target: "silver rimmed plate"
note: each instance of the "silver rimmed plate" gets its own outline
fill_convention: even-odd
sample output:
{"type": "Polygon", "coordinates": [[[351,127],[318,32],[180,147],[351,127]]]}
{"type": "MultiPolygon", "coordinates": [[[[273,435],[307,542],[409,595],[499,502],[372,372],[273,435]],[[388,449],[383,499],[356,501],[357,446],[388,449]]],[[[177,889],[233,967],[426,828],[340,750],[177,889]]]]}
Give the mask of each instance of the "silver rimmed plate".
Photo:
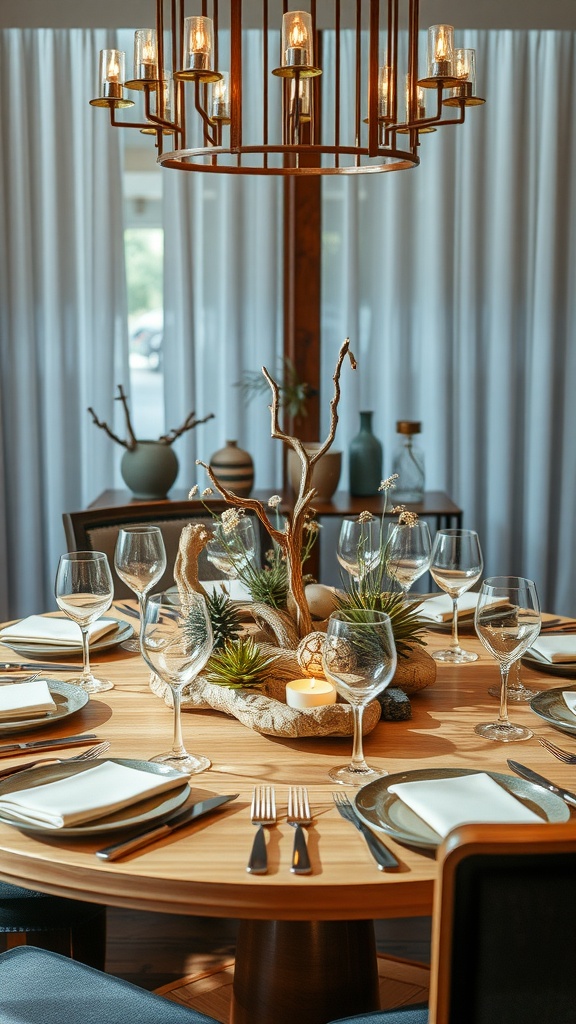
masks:
{"type": "Polygon", "coordinates": [[[52,697],[56,705],[55,709],[40,716],[35,716],[28,719],[21,718],[9,720],[5,719],[0,722],[0,735],[15,733],[22,733],[49,726],[73,714],[85,706],[89,699],[89,694],[77,686],[60,680],[51,679],[46,681],[52,697]]]}
{"type": "MultiPolygon", "coordinates": [[[[3,640],[2,644],[25,657],[35,659],[53,658],[58,659],[69,657],[81,658],[82,648],[80,640],[77,645],[61,645],[3,640]]],[[[117,620],[118,625],[116,629],[90,644],[90,654],[110,649],[122,643],[133,636],[134,630],[132,625],[124,620],[117,620]]]]}
{"type": "Polygon", "coordinates": [[[575,686],[556,688],[538,693],[530,702],[531,710],[546,722],[571,735],[576,735],[576,715],[569,710],[562,696],[563,690],[576,690],[575,686]]]}
{"type": "MultiPolygon", "coordinates": [[[[395,794],[389,793],[389,787],[402,782],[423,781],[433,781],[477,774],[477,770],[449,768],[414,770],[392,774],[376,780],[361,788],[355,796],[355,804],[359,815],[368,826],[378,831],[382,831],[396,840],[407,845],[433,850],[442,842],[442,838],[433,830],[395,794]]],[[[507,791],[520,800],[543,820],[551,822],[563,822],[569,820],[570,810],[561,798],[523,779],[494,772],[486,772],[507,791]]]]}
{"type": "Polygon", "coordinates": [[[533,655],[529,649],[522,657],[521,662],[527,667],[533,670],[569,679],[576,678],[576,662],[564,663],[551,663],[533,655]]]}
{"type": "Polygon", "coordinates": [[[181,777],[182,786],[140,801],[113,813],[79,825],[54,829],[38,823],[32,824],[20,821],[5,811],[0,811],[0,822],[13,826],[26,833],[57,838],[61,837],[88,838],[145,824],[161,821],[186,801],[190,793],[188,779],[180,773],[161,764],[138,760],[104,758],[91,761],[40,766],[14,775],[0,782],[0,798],[8,794],[54,782],[88,770],[108,761],[166,777],[181,777]]]}

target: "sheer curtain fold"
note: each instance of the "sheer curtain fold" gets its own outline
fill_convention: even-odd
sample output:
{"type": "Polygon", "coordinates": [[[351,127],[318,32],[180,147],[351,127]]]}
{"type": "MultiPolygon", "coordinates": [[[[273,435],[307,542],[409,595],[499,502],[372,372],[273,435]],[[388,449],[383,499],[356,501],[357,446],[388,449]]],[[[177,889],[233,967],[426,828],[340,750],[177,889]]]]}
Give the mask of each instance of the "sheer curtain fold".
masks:
{"type": "Polygon", "coordinates": [[[94,91],[99,50],[107,45],[107,34],[101,31],[11,29],[0,32],[0,91],[5,99],[0,108],[3,243],[1,252],[2,400],[0,425],[8,555],[2,563],[2,588],[14,616],[53,607],[53,581],[58,558],[65,545],[61,511],[83,507],[111,482],[118,449],[92,423],[86,408],[92,404],[111,426],[118,416],[114,401],[115,383],[128,381],[120,158],[117,135],[87,104],[94,91]]]}
{"type": "Polygon", "coordinates": [[[444,128],[421,139],[421,165],[414,170],[324,186],[323,217],[331,232],[323,256],[323,380],[326,376],[335,321],[360,353],[359,382],[345,399],[338,444],[345,448],[355,432],[359,407],[375,409],[374,428],[385,444],[386,474],[390,472],[396,419],[422,419],[428,489],[445,490],[464,508],[466,526],[479,530],[485,556],[485,575],[513,573],[535,579],[545,608],[576,614],[576,576],[566,556],[576,508],[573,457],[568,440],[576,435],[576,404],[572,398],[576,364],[576,319],[569,283],[576,280],[576,223],[573,211],[576,175],[576,74],[576,33],[551,32],[465,32],[461,44],[477,49],[478,93],[487,99],[486,107],[468,110],[464,126],[444,128]],[[360,317],[350,311],[348,295],[359,295],[360,317]],[[356,236],[347,231],[356,222],[356,236]]]}

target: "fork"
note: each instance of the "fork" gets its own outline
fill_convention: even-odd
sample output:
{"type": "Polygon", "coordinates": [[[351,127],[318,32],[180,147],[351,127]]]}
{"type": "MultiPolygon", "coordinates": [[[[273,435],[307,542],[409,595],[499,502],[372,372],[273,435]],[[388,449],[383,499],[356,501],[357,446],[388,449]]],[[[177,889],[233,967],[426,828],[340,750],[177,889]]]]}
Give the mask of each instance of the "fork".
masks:
{"type": "Polygon", "coordinates": [[[558,747],[543,737],[538,737],[540,744],[557,758],[567,764],[576,764],[576,756],[558,747]]]}
{"type": "Polygon", "coordinates": [[[358,817],[354,808],[347,795],[339,792],[333,792],[332,796],[337,809],[342,817],[354,825],[363,835],[372,854],[378,865],[379,870],[383,870],[398,867],[399,863],[395,856],[387,848],[358,817]]]}
{"type": "Polygon", "coordinates": [[[288,810],[287,819],[288,823],[295,828],[291,872],[297,874],[310,874],[312,870],[306,844],[306,835],[303,828],[311,825],[312,821],[307,788],[303,786],[296,786],[289,789],[288,800],[288,810]]]}
{"type": "Polygon", "coordinates": [[[89,761],[97,758],[108,749],[110,745],[110,741],[103,741],[78,754],[65,758],[46,758],[34,760],[13,766],[0,770],[0,780],[30,768],[47,764],[89,761]]]}
{"type": "Polygon", "coordinates": [[[268,871],[267,853],[264,826],[270,826],[276,824],[276,808],[274,787],[267,785],[259,785],[254,787],[251,809],[251,821],[257,828],[246,870],[250,873],[257,874],[264,874],[268,871]]]}

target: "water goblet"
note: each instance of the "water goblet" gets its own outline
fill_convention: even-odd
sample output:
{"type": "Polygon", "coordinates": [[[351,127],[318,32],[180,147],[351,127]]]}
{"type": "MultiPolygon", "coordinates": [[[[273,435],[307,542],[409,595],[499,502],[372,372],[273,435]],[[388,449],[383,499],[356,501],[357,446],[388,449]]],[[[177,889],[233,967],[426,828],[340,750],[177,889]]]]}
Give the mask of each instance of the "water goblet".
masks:
{"type": "Polygon", "coordinates": [[[58,606],[70,619],[77,623],[81,631],[83,656],[83,668],[82,675],[69,681],[89,693],[96,693],[111,689],[114,684],[108,679],[94,677],[90,669],[89,650],[89,626],[111,607],[114,592],[112,576],[106,554],[98,551],[80,551],[64,553],[60,558],[55,583],[55,595],[58,606]]]}
{"type": "Polygon", "coordinates": [[[381,558],[381,522],[371,517],[368,521],[346,518],[342,521],[337,548],[337,558],[339,563],[348,573],[357,585],[371,571],[376,568],[381,558]]]}
{"type": "Polygon", "coordinates": [[[430,566],[430,572],[437,585],[452,598],[453,605],[451,645],[449,649],[434,652],[432,656],[435,660],[455,664],[473,662],[479,658],[476,653],[463,650],[459,645],[458,632],[458,598],[475,584],[479,580],[482,573],[483,561],[478,535],[474,530],[448,529],[437,532],[432,551],[430,566]]]}
{"type": "Polygon", "coordinates": [[[359,787],[387,773],[369,766],[363,757],[362,722],[365,706],[390,683],[396,668],[397,658],[390,617],[383,612],[366,609],[351,609],[333,612],[329,618],[322,660],[325,675],[334,685],[339,695],[349,702],[352,707],[354,730],[352,759],[350,763],[330,770],[329,776],[334,782],[359,787]]]}
{"type": "Polygon", "coordinates": [[[509,720],[507,706],[507,685],[510,666],[530,647],[539,634],[541,626],[540,608],[536,587],[533,581],[524,578],[503,576],[489,578],[483,582],[475,614],[475,629],[483,645],[499,663],[501,676],[500,707],[497,722],[479,724],[474,731],[484,738],[506,742],[528,739],[533,735],[532,731],[522,726],[512,724],[509,720]]]}
{"type": "Polygon", "coordinates": [[[255,564],[257,553],[257,541],[252,519],[242,515],[231,528],[220,522],[215,528],[211,539],[206,546],[207,557],[214,567],[232,579],[240,577],[255,564]]]}
{"type": "MultiPolygon", "coordinates": [[[[136,525],[119,529],[115,550],[115,569],[121,580],[137,595],[139,607],[140,633],[141,633],[147,594],[163,575],[166,567],[166,553],[162,533],[158,526],[148,525],[136,525]]],[[[140,652],[140,639],[126,640],[121,646],[127,650],[140,652]]]]}
{"type": "Polygon", "coordinates": [[[211,761],[206,756],[190,754],[184,747],[181,724],[181,700],[183,688],[194,680],[209,659],[213,645],[213,634],[205,600],[202,595],[194,593],[182,597],[169,591],[151,595],[146,602],[141,639],[141,652],[148,666],[170,687],[173,697],[173,745],[171,750],[149,758],[154,762],[160,762],[189,775],[200,772],[210,767],[211,761]]]}
{"type": "Polygon", "coordinates": [[[406,599],[411,586],[430,568],[431,552],[431,541],[429,529],[427,523],[423,521],[418,521],[413,524],[392,524],[389,529],[386,547],[387,569],[388,575],[397,581],[406,599]]]}

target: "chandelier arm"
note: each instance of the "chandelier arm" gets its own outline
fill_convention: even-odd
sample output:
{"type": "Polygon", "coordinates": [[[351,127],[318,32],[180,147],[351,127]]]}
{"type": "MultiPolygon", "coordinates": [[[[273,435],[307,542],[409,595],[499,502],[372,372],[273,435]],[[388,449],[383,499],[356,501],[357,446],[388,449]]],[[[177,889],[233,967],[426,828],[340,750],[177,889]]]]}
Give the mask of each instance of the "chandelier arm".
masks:
{"type": "Polygon", "coordinates": [[[204,140],[209,142],[211,146],[216,146],[216,139],[211,133],[212,124],[205,110],[202,106],[200,100],[200,90],[201,84],[197,79],[194,84],[195,86],[195,110],[199,113],[204,125],[204,140]]]}
{"type": "Polygon", "coordinates": [[[439,81],[437,88],[437,111],[435,115],[428,118],[416,119],[387,126],[386,137],[387,144],[389,134],[396,131],[400,128],[407,129],[416,129],[426,127],[430,125],[439,125],[449,123],[459,123],[456,121],[442,121],[442,99],[443,87],[439,81]]]}
{"type": "Polygon", "coordinates": [[[148,121],[159,127],[177,130],[177,125],[166,119],[152,113],[150,107],[150,99],[151,89],[150,85],[145,84],[144,88],[145,100],[145,115],[148,121]]]}
{"type": "Polygon", "coordinates": [[[114,107],[110,105],[110,118],[112,126],[116,127],[140,129],[141,130],[145,128],[150,128],[150,123],[147,121],[142,123],[138,122],[126,122],[117,120],[114,107]]]}

